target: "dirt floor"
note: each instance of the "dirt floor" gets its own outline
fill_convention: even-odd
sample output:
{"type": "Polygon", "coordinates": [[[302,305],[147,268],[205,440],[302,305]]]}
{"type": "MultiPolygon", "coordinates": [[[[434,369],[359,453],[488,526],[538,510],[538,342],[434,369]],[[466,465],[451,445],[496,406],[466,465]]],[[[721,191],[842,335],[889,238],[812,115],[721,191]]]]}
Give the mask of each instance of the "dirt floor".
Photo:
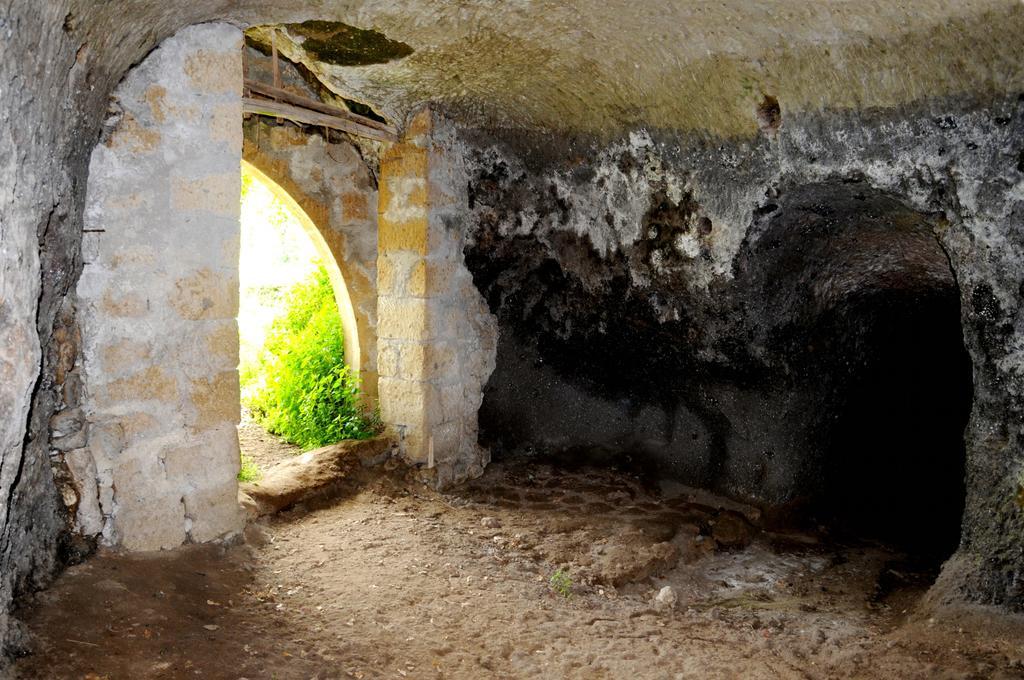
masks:
{"type": "Polygon", "coordinates": [[[18,613],[35,635],[35,653],[17,662],[15,678],[279,678],[1003,678],[1024,677],[1024,620],[979,608],[922,615],[915,607],[931,575],[911,572],[899,557],[876,547],[828,546],[810,536],[772,534],[759,530],[757,512],[679,487],[652,488],[630,475],[604,470],[563,470],[523,461],[492,465],[482,479],[443,495],[406,481],[398,469],[354,482],[346,496],[322,508],[301,507],[249,526],[246,544],[198,546],[148,556],[102,553],[68,570],[53,587],[28,599],[18,613]],[[677,602],[656,600],[665,585],[672,588],[677,602]]]}
{"type": "Polygon", "coordinates": [[[238,427],[238,431],[241,455],[251,458],[261,470],[265,470],[283,459],[300,454],[303,450],[296,445],[290,444],[278,437],[269,433],[253,419],[248,409],[243,406],[241,410],[241,421],[238,427]]]}

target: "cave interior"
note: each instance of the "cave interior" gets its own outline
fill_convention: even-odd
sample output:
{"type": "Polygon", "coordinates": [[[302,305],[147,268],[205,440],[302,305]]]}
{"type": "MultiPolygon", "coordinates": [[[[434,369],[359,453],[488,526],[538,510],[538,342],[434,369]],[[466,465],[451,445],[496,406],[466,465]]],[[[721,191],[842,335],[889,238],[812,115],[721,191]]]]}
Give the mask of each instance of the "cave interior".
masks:
{"type": "MultiPolygon", "coordinates": [[[[538,2],[535,8],[483,2],[336,2],[99,3],[11,1],[0,23],[0,275],[0,672],[32,646],[20,619],[60,576],[110,556],[242,544],[264,516],[306,505],[294,498],[268,512],[238,478],[238,167],[251,162],[306,212],[332,258],[369,415],[379,427],[357,465],[439,494],[476,493],[495,478],[533,484],[533,476],[615,475],[661,502],[691,503],[702,517],[692,537],[675,527],[656,544],[672,556],[636,572],[645,589],[689,560],[706,537],[729,560],[757,540],[732,543],[713,527],[727,515],[766,544],[878,554],[920,577],[907,608],[927,616],[941,607],[991,607],[1002,616],[1024,612],[1024,58],[1024,4],[1003,0],[830,8],[789,0],[707,3],[538,2]]],[[[633,501],[613,492],[593,506],[629,511],[633,501]]],[[[343,488],[335,478],[315,490],[343,488]]]]}

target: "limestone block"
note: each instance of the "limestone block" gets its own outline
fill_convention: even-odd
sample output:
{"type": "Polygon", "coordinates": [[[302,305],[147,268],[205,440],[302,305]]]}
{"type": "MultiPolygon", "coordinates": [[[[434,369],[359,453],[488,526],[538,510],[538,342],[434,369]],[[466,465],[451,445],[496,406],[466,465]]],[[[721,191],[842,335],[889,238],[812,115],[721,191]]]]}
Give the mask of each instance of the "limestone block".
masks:
{"type": "Polygon", "coordinates": [[[382,415],[386,422],[407,425],[422,423],[427,407],[425,393],[426,385],[422,382],[391,378],[381,378],[378,383],[381,403],[382,415]]]}
{"type": "Polygon", "coordinates": [[[104,294],[101,304],[102,310],[108,315],[114,317],[138,318],[148,315],[149,307],[147,299],[138,293],[109,290],[104,294]]]}
{"type": "Polygon", "coordinates": [[[390,253],[382,253],[377,264],[377,277],[376,281],[378,290],[382,293],[391,294],[399,294],[396,284],[396,263],[390,253]]]}
{"type": "Polygon", "coordinates": [[[475,417],[476,411],[467,409],[466,386],[461,383],[454,383],[435,387],[433,393],[436,397],[437,407],[436,411],[441,421],[453,421],[461,418],[468,414],[475,417]]]}
{"type": "Polygon", "coordinates": [[[378,363],[378,374],[380,377],[391,378],[399,376],[400,366],[399,360],[400,354],[400,345],[396,344],[386,344],[381,343],[379,346],[378,363]]]}
{"type": "Polygon", "coordinates": [[[428,309],[426,301],[414,298],[399,298],[388,296],[380,296],[378,310],[378,338],[383,339],[390,338],[408,340],[418,340],[424,338],[426,333],[428,309]]]}
{"type": "Polygon", "coordinates": [[[426,255],[428,248],[428,235],[429,225],[427,216],[420,211],[406,210],[401,211],[389,209],[381,215],[378,230],[378,246],[381,252],[386,252],[394,250],[406,250],[426,255]]]}
{"type": "MultiPolygon", "coordinates": [[[[397,180],[412,178],[427,179],[428,169],[429,158],[427,150],[414,145],[401,143],[392,146],[381,156],[381,176],[397,180]]],[[[391,199],[390,195],[381,197],[382,203],[389,203],[391,199]]]]}
{"type": "Polygon", "coordinates": [[[232,148],[240,147],[242,143],[242,131],[239,121],[242,116],[242,108],[240,102],[236,101],[231,103],[219,104],[213,107],[210,113],[209,133],[211,140],[228,143],[232,148]]]}
{"type": "Polygon", "coordinates": [[[431,258],[426,262],[425,283],[425,288],[422,295],[431,296],[440,296],[454,292],[458,290],[458,275],[465,267],[464,263],[447,258],[439,259],[431,258]]]}
{"type": "Polygon", "coordinates": [[[152,343],[131,339],[118,339],[100,348],[100,359],[102,367],[107,374],[114,375],[123,374],[149,362],[152,356],[152,343]]]}
{"type": "Polygon", "coordinates": [[[435,425],[429,430],[433,440],[434,462],[447,462],[458,458],[460,453],[462,437],[463,436],[462,425],[461,421],[451,421],[435,425]]]}
{"type": "Polygon", "coordinates": [[[238,204],[241,188],[239,172],[198,177],[183,176],[171,177],[171,209],[183,211],[198,210],[231,216],[237,215],[239,210],[238,204]]]}
{"type": "Polygon", "coordinates": [[[184,482],[190,484],[196,479],[205,477],[205,468],[203,457],[205,446],[197,443],[184,444],[186,443],[171,445],[163,449],[159,454],[167,479],[172,483],[184,482]]]}
{"type": "Polygon", "coordinates": [[[464,314],[458,301],[449,300],[441,298],[428,298],[428,305],[427,322],[424,337],[436,340],[456,340],[459,336],[464,314]]]}
{"type": "Polygon", "coordinates": [[[461,375],[460,358],[454,343],[439,340],[426,345],[423,361],[423,371],[425,378],[437,383],[457,382],[461,375]]]}
{"type": "Polygon", "coordinates": [[[195,430],[204,430],[223,423],[236,424],[240,419],[240,398],[238,374],[236,370],[222,372],[211,378],[202,378],[191,381],[189,398],[196,411],[196,415],[192,423],[195,430]]]}
{"type": "Polygon", "coordinates": [[[227,368],[233,368],[238,366],[239,340],[239,332],[237,322],[233,319],[219,322],[208,333],[205,339],[205,349],[209,360],[212,365],[227,368]]]}
{"type": "MultiPolygon", "coordinates": [[[[169,419],[162,419],[144,411],[136,411],[118,415],[112,422],[116,422],[122,435],[124,444],[129,445],[145,438],[152,436],[156,433],[164,430],[166,425],[170,425],[169,419]]],[[[168,407],[174,408],[174,404],[168,407]]]]}
{"type": "Polygon", "coordinates": [[[204,268],[180,279],[175,282],[175,289],[171,295],[170,304],[182,318],[190,320],[209,319],[229,319],[237,316],[239,291],[237,275],[225,272],[204,268]]]}
{"type": "MultiPolygon", "coordinates": [[[[241,84],[241,50],[227,51],[200,49],[187,57],[184,67],[184,71],[190,80],[192,87],[201,92],[216,93],[240,94],[241,84]]],[[[231,47],[226,44],[225,48],[231,47]]]]}
{"type": "Polygon", "coordinates": [[[89,449],[82,448],[70,451],[65,455],[65,461],[71,474],[79,499],[75,521],[77,529],[86,535],[97,535],[103,530],[103,517],[99,504],[99,495],[97,483],[98,476],[94,459],[89,449]]]}
{"type": "Polygon", "coordinates": [[[420,426],[406,428],[401,439],[401,449],[406,459],[413,463],[421,464],[425,464],[429,462],[430,438],[420,426]]]}
{"type": "Polygon", "coordinates": [[[102,386],[95,390],[94,402],[101,407],[120,403],[153,400],[167,402],[173,402],[178,398],[177,383],[173,376],[165,369],[157,366],[152,366],[133,373],[124,378],[115,380],[102,386]]]}
{"type": "Polygon", "coordinates": [[[232,480],[236,478],[240,465],[238,450],[237,428],[232,424],[225,424],[185,441],[175,440],[163,447],[159,453],[167,481],[179,488],[199,487],[213,480],[232,480]]]}
{"type": "Polygon", "coordinates": [[[188,538],[185,529],[185,509],[180,494],[164,491],[160,493],[149,493],[145,497],[133,496],[122,499],[119,494],[117,504],[115,539],[124,549],[136,551],[146,551],[171,549],[180,545],[188,538]]]}
{"type": "Polygon", "coordinates": [[[421,256],[414,252],[402,250],[382,253],[378,262],[377,288],[383,294],[397,297],[423,297],[426,292],[426,264],[421,256]]]}
{"type": "Polygon", "coordinates": [[[430,345],[413,342],[407,342],[398,345],[399,366],[398,377],[411,381],[421,381],[426,378],[425,363],[425,357],[430,345]]]}
{"type": "Polygon", "coordinates": [[[118,457],[125,446],[125,434],[121,424],[115,421],[91,422],[89,430],[89,447],[99,468],[118,457]]]}
{"type": "Polygon", "coordinates": [[[133,155],[151,153],[156,150],[162,139],[161,133],[157,130],[143,126],[131,113],[124,115],[116,130],[111,134],[106,143],[107,147],[114,150],[124,150],[133,155]]]}
{"type": "Polygon", "coordinates": [[[183,500],[185,516],[184,527],[191,541],[202,542],[212,540],[232,532],[240,531],[244,523],[243,511],[237,504],[238,485],[235,479],[221,480],[187,492],[183,500]]]}

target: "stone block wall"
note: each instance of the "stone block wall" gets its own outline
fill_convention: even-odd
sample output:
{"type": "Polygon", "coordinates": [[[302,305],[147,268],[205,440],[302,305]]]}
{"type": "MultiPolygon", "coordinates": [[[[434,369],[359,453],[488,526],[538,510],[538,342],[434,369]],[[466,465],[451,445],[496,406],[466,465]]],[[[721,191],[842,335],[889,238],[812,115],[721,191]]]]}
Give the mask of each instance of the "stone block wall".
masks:
{"type": "Polygon", "coordinates": [[[378,350],[379,392],[383,419],[400,439],[403,453],[409,461],[423,466],[432,482],[441,487],[480,474],[490,455],[477,444],[477,415],[482,399],[482,389],[494,367],[497,326],[464,263],[462,221],[467,203],[465,172],[453,148],[454,135],[447,122],[426,108],[412,118],[403,141],[386,149],[381,159],[378,227],[378,350]]]}
{"type": "Polygon", "coordinates": [[[363,395],[369,409],[376,405],[378,381],[376,336],[377,332],[377,198],[376,181],[357,149],[339,133],[340,140],[327,141],[322,134],[307,132],[289,123],[277,125],[254,116],[244,124],[244,160],[274,183],[280,197],[300,209],[308,220],[304,225],[331,276],[345,331],[346,362],[359,373],[363,395]]]}
{"type": "Polygon", "coordinates": [[[76,526],[85,535],[99,535],[103,543],[138,550],[167,549],[188,541],[206,541],[239,529],[243,521],[237,504],[238,438],[238,270],[241,137],[241,31],[223,23],[186,28],[166,41],[127,76],[114,93],[116,117],[108,122],[108,137],[96,148],[91,159],[83,245],[84,269],[77,289],[85,388],[78,417],[68,420],[81,426],[80,445],[65,454],[77,490],[76,526]]]}

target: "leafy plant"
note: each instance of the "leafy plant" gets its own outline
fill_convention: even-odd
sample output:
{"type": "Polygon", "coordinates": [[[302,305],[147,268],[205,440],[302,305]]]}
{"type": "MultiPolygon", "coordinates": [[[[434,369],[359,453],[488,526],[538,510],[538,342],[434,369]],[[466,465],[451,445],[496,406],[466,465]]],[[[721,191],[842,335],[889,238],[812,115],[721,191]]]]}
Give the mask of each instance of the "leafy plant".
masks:
{"type": "Polygon", "coordinates": [[[315,448],[346,439],[362,439],[374,435],[374,426],[361,413],[358,382],[344,361],[344,341],[342,325],[326,269],[321,266],[306,280],[298,284],[287,294],[286,312],[272,323],[256,367],[243,368],[244,401],[256,420],[268,430],[305,449],[315,448]]]}
{"type": "Polygon", "coordinates": [[[571,596],[572,586],[572,581],[568,572],[558,568],[551,576],[549,580],[549,584],[552,590],[568,600],[571,596]]]}
{"type": "Polygon", "coordinates": [[[262,478],[262,472],[254,460],[249,456],[243,453],[241,456],[241,466],[238,475],[238,481],[245,482],[254,482],[262,478]]]}

